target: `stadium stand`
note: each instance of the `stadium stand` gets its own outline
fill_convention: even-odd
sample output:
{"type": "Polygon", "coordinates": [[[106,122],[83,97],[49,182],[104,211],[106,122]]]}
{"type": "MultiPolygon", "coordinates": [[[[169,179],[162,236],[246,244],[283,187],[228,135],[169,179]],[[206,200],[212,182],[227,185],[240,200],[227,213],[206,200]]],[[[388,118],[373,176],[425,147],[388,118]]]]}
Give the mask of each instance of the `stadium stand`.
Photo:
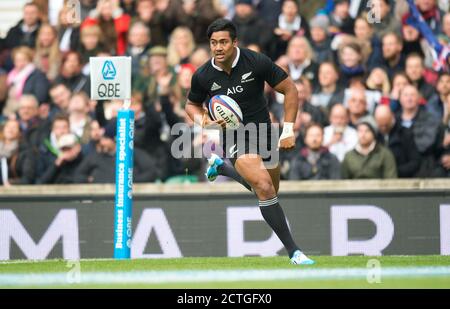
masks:
{"type": "MultiPolygon", "coordinates": [[[[178,136],[171,135],[171,129],[180,122],[193,127],[184,110],[192,73],[210,57],[205,33],[208,24],[220,17],[229,17],[238,27],[240,47],[257,50],[268,55],[293,78],[298,87],[300,107],[295,128],[298,147],[291,153],[281,155],[283,180],[296,179],[449,177],[450,173],[450,13],[447,1],[399,0],[373,0],[371,9],[366,6],[368,1],[340,0],[313,1],[309,0],[248,0],[244,1],[210,0],[183,1],[179,0],[73,0],[45,1],[0,1],[1,20],[0,25],[0,184],[7,186],[22,184],[112,183],[114,164],[88,169],[88,165],[114,155],[114,125],[120,101],[90,101],[89,56],[126,55],[132,58],[133,93],[132,108],[136,114],[136,146],[143,169],[151,167],[153,172],[140,174],[139,182],[173,182],[178,183],[204,181],[206,160],[198,158],[175,158],[171,153],[172,144],[178,136]],[[393,116],[388,124],[373,119],[377,106],[389,106],[393,116]],[[305,140],[305,135],[310,126],[319,126],[321,145],[305,140]],[[78,138],[76,143],[61,143],[60,138],[72,133],[78,138]],[[400,131],[412,141],[406,147],[398,137],[400,131]],[[348,173],[349,165],[361,170],[370,169],[368,173],[348,173]],[[100,173],[103,177],[94,177],[95,170],[111,168],[110,172],[100,173]],[[419,152],[407,153],[407,149],[415,149],[414,142],[419,152]],[[377,154],[381,148],[387,161],[377,154]],[[409,84],[418,91],[406,91],[409,84]],[[68,127],[60,118],[68,118],[68,127]],[[367,144],[365,134],[372,135],[367,144]],[[364,118],[366,125],[359,125],[364,118]]],[[[283,118],[282,97],[267,86],[265,92],[273,123],[281,123],[283,118]]],[[[214,141],[214,137],[192,130],[191,143],[197,150],[214,141]]]]}

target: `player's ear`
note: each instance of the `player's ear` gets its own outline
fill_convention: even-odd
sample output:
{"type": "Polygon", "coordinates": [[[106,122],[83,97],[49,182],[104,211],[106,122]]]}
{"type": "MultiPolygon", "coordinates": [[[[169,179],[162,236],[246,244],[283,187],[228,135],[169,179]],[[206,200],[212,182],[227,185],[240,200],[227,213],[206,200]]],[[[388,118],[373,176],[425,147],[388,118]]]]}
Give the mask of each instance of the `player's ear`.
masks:
{"type": "Polygon", "coordinates": [[[236,37],[232,42],[233,46],[236,47],[238,46],[238,42],[236,37]]]}

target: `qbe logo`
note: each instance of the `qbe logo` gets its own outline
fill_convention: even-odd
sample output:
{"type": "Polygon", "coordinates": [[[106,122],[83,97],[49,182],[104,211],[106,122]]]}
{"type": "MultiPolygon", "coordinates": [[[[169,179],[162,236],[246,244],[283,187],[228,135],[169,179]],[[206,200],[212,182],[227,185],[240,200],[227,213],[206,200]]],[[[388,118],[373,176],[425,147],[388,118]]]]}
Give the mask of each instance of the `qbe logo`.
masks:
{"type": "MultiPolygon", "coordinates": [[[[110,98],[119,97],[120,95],[120,83],[101,83],[98,88],[98,93],[101,98],[105,98],[106,97],[110,98]]],[[[103,65],[102,68],[101,72],[103,77],[103,80],[108,81],[112,81],[116,78],[117,72],[117,71],[112,60],[106,60],[103,65]]]]}
{"type": "Polygon", "coordinates": [[[126,100],[131,98],[131,57],[90,57],[91,87],[91,98],[95,100],[121,99],[126,100]]]}
{"type": "Polygon", "coordinates": [[[112,61],[110,60],[108,60],[104,62],[104,64],[102,70],[103,79],[106,80],[114,80],[117,74],[116,69],[112,61]]]}

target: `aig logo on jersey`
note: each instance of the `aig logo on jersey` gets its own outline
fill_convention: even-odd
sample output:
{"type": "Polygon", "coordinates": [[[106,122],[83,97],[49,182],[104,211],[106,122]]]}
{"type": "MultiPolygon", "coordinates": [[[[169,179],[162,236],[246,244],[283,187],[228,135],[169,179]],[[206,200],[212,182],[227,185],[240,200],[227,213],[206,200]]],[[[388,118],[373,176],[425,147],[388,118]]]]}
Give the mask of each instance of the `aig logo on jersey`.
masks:
{"type": "Polygon", "coordinates": [[[241,83],[246,83],[254,80],[254,77],[251,77],[252,73],[252,71],[249,72],[244,74],[243,74],[241,78],[241,83]]]}
{"type": "Polygon", "coordinates": [[[243,92],[243,87],[239,85],[239,86],[232,87],[227,89],[227,95],[241,93],[243,92]]]}

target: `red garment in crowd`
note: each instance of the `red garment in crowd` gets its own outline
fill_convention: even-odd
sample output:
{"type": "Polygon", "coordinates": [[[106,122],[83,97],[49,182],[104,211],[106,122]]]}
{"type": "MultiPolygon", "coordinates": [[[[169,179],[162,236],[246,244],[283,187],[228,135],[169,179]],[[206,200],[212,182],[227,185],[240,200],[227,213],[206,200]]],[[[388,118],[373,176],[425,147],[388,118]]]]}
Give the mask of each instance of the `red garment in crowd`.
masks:
{"type": "MultiPolygon", "coordinates": [[[[131,17],[126,14],[122,14],[114,19],[115,29],[117,37],[117,42],[116,47],[117,55],[124,55],[126,51],[127,47],[127,36],[131,21],[131,17]]],[[[88,17],[82,22],[81,29],[86,26],[94,25],[99,23],[97,18],[88,17]]]]}

